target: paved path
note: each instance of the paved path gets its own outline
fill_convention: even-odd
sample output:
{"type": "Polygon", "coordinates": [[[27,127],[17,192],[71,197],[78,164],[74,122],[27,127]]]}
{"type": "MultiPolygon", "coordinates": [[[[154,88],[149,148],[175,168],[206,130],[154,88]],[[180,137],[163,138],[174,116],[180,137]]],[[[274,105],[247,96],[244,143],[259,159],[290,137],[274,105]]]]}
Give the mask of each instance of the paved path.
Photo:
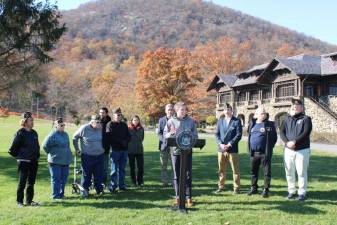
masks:
{"type": "MultiPolygon", "coordinates": [[[[333,153],[337,154],[337,145],[330,144],[316,143],[311,143],[311,149],[313,149],[313,151],[317,151],[324,152],[333,153]]],[[[211,134],[201,134],[198,136],[203,137],[212,137],[215,135],[211,134]]],[[[282,142],[280,137],[279,136],[277,144],[279,145],[283,145],[283,142],[282,142]]],[[[242,139],[242,140],[247,141],[247,136],[243,136],[242,139]]]]}

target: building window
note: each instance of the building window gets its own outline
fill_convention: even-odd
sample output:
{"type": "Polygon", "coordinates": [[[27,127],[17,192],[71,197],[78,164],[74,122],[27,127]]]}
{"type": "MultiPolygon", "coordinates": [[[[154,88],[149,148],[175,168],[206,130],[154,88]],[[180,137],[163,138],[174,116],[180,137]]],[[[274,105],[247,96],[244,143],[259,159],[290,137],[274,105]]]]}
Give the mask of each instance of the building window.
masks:
{"type": "Polygon", "coordinates": [[[258,90],[254,90],[250,92],[250,100],[259,100],[259,91],[258,90]]]}
{"type": "Polygon", "coordinates": [[[283,97],[294,96],[295,94],[295,84],[293,83],[286,83],[279,85],[276,89],[276,97],[283,97]]]}
{"type": "Polygon", "coordinates": [[[242,102],[246,101],[246,92],[240,92],[238,95],[238,102],[242,102]]]}
{"type": "Polygon", "coordinates": [[[267,89],[264,89],[262,92],[262,99],[271,99],[272,97],[272,92],[271,88],[267,89]]]}
{"type": "Polygon", "coordinates": [[[219,101],[221,101],[218,103],[222,104],[227,102],[231,102],[231,93],[229,92],[225,93],[220,93],[220,97],[219,101]]]}
{"type": "Polygon", "coordinates": [[[335,85],[331,85],[329,88],[329,95],[337,95],[337,84],[335,85]]]}

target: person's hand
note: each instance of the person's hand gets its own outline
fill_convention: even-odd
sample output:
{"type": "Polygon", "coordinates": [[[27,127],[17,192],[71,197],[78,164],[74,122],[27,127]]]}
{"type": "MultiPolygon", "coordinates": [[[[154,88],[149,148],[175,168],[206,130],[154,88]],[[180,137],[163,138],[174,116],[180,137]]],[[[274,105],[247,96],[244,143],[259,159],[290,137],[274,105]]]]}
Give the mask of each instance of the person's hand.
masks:
{"type": "Polygon", "coordinates": [[[291,141],[287,142],[286,146],[290,149],[294,149],[295,147],[295,142],[294,141],[291,141]]]}
{"type": "Polygon", "coordinates": [[[176,130],[175,127],[171,127],[170,132],[171,135],[175,135],[176,134],[176,130]]]}
{"type": "Polygon", "coordinates": [[[230,144],[226,144],[225,146],[224,144],[224,150],[227,151],[228,151],[231,146],[230,144]]]}
{"type": "Polygon", "coordinates": [[[219,146],[221,150],[225,150],[225,145],[223,144],[219,144],[219,146]]]}

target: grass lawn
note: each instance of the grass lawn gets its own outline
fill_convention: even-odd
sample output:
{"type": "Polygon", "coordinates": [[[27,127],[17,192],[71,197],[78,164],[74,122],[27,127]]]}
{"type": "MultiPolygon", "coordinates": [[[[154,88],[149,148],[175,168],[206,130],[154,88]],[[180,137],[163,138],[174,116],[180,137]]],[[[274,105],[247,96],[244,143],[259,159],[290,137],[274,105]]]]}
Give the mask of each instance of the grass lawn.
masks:
{"type": "MultiPolygon", "coordinates": [[[[146,133],[145,142],[145,173],[144,177],[145,187],[141,189],[130,187],[125,193],[107,194],[99,198],[92,196],[86,200],[76,195],[71,194],[72,174],[66,189],[66,199],[59,201],[51,201],[50,196],[50,178],[46,161],[46,154],[41,150],[41,155],[38,174],[35,189],[35,200],[44,205],[35,208],[31,207],[18,208],[15,203],[16,198],[17,174],[16,162],[7,152],[14,134],[19,127],[18,117],[11,117],[6,119],[0,118],[0,224],[117,224],[184,224],[188,225],[197,224],[302,224],[337,224],[337,164],[336,155],[327,154],[314,151],[311,156],[309,172],[309,186],[308,199],[305,203],[301,203],[296,200],[286,200],[287,189],[281,147],[277,147],[273,156],[271,197],[264,200],[260,195],[249,197],[244,193],[237,196],[232,196],[232,184],[231,171],[228,167],[226,192],[219,194],[214,193],[217,187],[217,157],[215,143],[213,137],[207,137],[207,146],[201,151],[196,149],[193,154],[193,198],[195,205],[188,214],[181,214],[172,210],[171,205],[174,193],[172,188],[162,188],[159,181],[160,171],[159,153],[157,149],[158,141],[154,133],[146,133]]],[[[249,158],[246,152],[246,142],[240,142],[240,161],[242,192],[248,191],[250,182],[250,174],[249,158]]],[[[51,121],[37,120],[35,126],[41,143],[51,128],[51,121]]],[[[67,130],[71,136],[76,127],[68,128],[67,130]]],[[[130,178],[127,171],[126,182],[130,185],[130,178]]],[[[262,178],[262,170],[259,175],[262,178]]],[[[262,185],[262,179],[258,183],[262,185]]]]}

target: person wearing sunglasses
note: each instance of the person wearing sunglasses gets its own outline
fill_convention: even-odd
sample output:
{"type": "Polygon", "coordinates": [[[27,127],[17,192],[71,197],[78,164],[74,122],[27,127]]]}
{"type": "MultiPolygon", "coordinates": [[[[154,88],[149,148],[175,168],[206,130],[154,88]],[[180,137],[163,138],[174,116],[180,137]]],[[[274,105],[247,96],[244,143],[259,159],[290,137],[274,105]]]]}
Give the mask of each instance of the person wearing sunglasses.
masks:
{"type": "Polygon", "coordinates": [[[102,142],[102,132],[100,122],[100,117],[97,115],[92,115],[89,123],[82,126],[74,133],[73,139],[73,143],[76,154],[81,156],[82,175],[81,184],[84,189],[81,195],[85,198],[89,198],[89,188],[91,185],[92,175],[94,179],[94,185],[97,195],[103,195],[103,189],[104,163],[104,150],[102,142]],[[78,144],[78,140],[80,140],[81,148],[79,148],[78,144]]]}
{"type": "Polygon", "coordinates": [[[18,163],[18,167],[19,181],[17,189],[17,204],[19,208],[25,206],[23,202],[24,198],[24,191],[26,187],[26,206],[38,206],[39,204],[33,201],[34,193],[34,186],[36,178],[38,167],[38,160],[40,156],[40,147],[38,139],[38,135],[36,131],[32,129],[34,125],[34,120],[31,112],[26,112],[21,115],[21,121],[20,123],[21,127],[16,133],[13,141],[11,146],[9,150],[9,154],[16,158],[18,163]]]}
{"type": "Polygon", "coordinates": [[[52,132],[46,137],[44,141],[43,148],[47,154],[47,158],[51,177],[52,199],[60,199],[64,198],[64,192],[68,177],[69,173],[69,166],[72,161],[72,154],[70,148],[69,136],[65,130],[65,124],[62,118],[58,118],[54,123],[54,128],[52,132]]]}

